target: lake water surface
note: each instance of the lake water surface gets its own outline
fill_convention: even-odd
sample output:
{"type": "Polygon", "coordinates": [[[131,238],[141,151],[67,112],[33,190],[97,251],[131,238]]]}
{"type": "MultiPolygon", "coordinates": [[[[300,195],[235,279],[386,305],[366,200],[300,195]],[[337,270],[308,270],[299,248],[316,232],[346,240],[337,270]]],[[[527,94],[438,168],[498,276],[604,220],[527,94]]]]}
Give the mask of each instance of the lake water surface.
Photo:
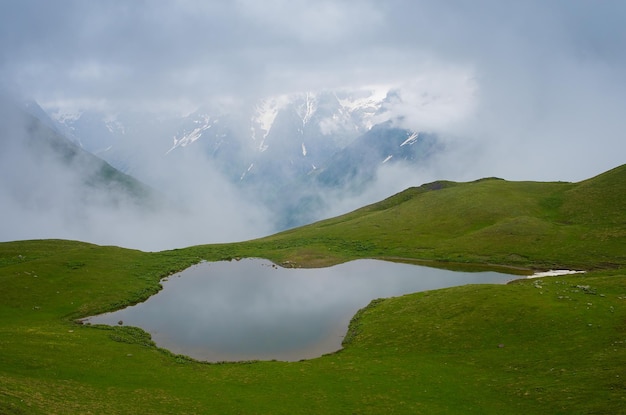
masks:
{"type": "Polygon", "coordinates": [[[350,320],[355,313],[375,298],[396,296],[419,291],[476,283],[505,283],[520,277],[496,272],[459,272],[377,260],[359,260],[326,268],[306,269],[281,268],[264,259],[244,259],[239,261],[207,262],[194,266],[163,281],[163,290],[143,303],[115,312],[92,317],[85,321],[94,324],[116,325],[120,320],[125,325],[140,327],[150,333],[157,345],[176,353],[207,361],[268,360],[272,359],[290,361],[316,357],[339,350],[350,320]]]}

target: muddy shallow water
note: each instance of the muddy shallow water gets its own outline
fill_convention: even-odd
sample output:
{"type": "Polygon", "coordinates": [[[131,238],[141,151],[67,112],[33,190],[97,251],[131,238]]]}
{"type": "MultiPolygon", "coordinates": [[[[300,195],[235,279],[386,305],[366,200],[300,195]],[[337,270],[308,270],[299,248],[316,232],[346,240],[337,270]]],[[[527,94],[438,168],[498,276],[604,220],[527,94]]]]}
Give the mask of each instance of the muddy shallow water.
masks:
{"type": "Polygon", "coordinates": [[[92,317],[85,321],[94,324],[117,325],[120,320],[124,325],[137,326],[150,333],[157,345],[176,353],[207,361],[264,360],[276,359],[290,361],[316,357],[339,350],[350,320],[355,313],[375,298],[396,296],[419,291],[476,283],[505,283],[519,277],[495,272],[459,272],[377,260],[359,260],[326,268],[306,269],[281,268],[264,259],[244,259],[239,261],[208,262],[194,266],[163,281],[163,290],[143,303],[115,312],[92,317]]]}

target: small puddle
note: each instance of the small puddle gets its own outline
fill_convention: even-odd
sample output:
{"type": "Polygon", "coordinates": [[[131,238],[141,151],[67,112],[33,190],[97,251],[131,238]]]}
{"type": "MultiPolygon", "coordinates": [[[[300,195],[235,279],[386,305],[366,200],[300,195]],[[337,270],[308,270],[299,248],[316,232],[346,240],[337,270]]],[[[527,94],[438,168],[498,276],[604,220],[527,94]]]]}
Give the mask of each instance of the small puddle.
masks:
{"type": "Polygon", "coordinates": [[[148,332],[159,347],[203,361],[275,360],[292,361],[317,357],[341,349],[341,344],[352,316],[373,299],[454,286],[478,283],[506,283],[520,277],[496,272],[459,272],[414,265],[376,260],[358,260],[326,268],[306,269],[281,268],[264,259],[244,259],[238,261],[207,262],[194,266],[163,281],[163,289],[145,302],[114,312],[88,318],[85,322],[93,324],[117,325],[121,320],[124,325],[137,326],[148,332]]]}

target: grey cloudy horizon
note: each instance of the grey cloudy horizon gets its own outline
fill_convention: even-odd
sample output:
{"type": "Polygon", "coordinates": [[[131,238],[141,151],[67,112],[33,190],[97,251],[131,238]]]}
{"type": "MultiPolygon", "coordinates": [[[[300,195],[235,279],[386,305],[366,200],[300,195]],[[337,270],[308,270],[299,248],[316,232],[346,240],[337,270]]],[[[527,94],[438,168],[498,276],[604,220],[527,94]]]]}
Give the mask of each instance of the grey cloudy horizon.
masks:
{"type": "Polygon", "coordinates": [[[581,180],[623,163],[626,145],[620,135],[626,125],[622,112],[626,105],[626,28],[626,3],[618,1],[423,1],[401,0],[381,1],[322,0],[150,1],[25,0],[0,2],[0,71],[5,87],[16,89],[45,105],[77,105],[116,108],[150,108],[187,109],[207,103],[218,104],[287,93],[373,85],[393,85],[403,90],[403,102],[393,108],[409,128],[441,131],[450,151],[428,173],[439,178],[466,179],[495,174],[511,179],[556,180],[581,180]]]}

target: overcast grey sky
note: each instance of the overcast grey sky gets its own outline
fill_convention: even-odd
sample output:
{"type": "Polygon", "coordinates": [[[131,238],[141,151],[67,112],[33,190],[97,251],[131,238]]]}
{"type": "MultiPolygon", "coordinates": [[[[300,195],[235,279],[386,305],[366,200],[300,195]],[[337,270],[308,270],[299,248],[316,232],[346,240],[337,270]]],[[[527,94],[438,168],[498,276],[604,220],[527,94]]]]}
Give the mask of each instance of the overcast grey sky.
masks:
{"type": "Polygon", "coordinates": [[[406,117],[406,127],[443,131],[451,151],[431,171],[446,178],[468,178],[495,174],[509,179],[580,180],[626,162],[626,141],[622,136],[626,126],[626,1],[529,0],[519,1],[321,0],[241,0],[227,1],[181,0],[174,1],[136,0],[1,0],[0,5],[0,76],[6,87],[14,88],[48,106],[60,102],[116,108],[158,107],[183,110],[205,102],[222,103],[282,93],[382,84],[402,87],[404,102],[393,109],[406,117]]]}

